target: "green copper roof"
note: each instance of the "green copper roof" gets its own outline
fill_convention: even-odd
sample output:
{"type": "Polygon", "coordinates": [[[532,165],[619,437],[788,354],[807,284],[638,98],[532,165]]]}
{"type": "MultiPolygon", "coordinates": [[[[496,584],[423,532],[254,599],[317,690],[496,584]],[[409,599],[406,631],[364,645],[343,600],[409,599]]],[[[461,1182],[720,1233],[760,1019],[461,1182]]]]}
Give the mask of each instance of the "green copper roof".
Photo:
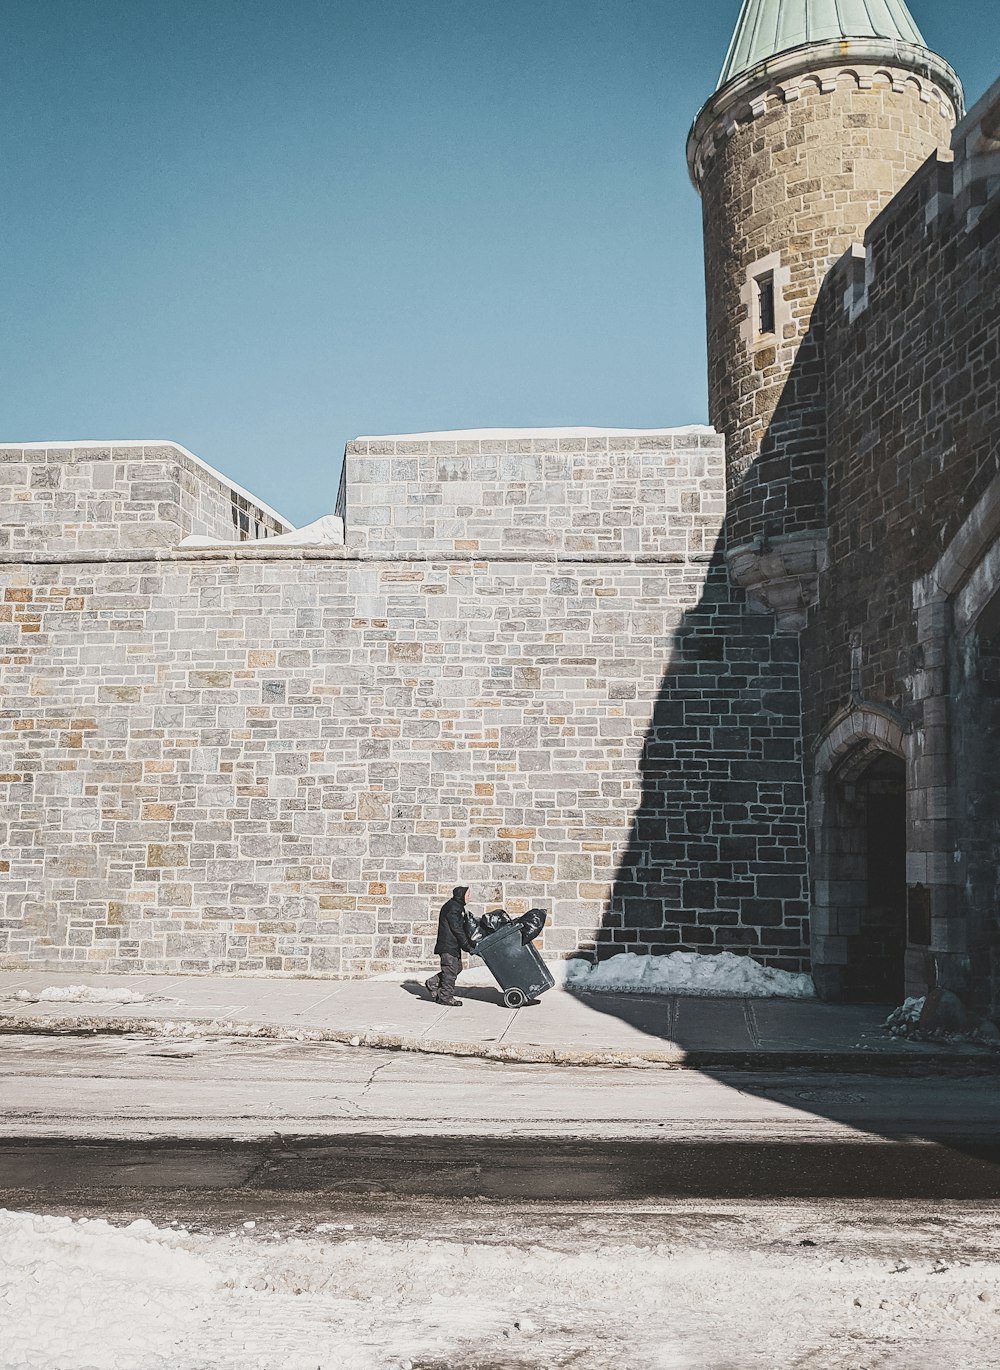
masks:
{"type": "Polygon", "coordinates": [[[903,0],[744,0],[737,27],[719,82],[720,87],[745,71],[778,54],[809,43],[852,38],[879,38],[927,48],[903,0]]]}

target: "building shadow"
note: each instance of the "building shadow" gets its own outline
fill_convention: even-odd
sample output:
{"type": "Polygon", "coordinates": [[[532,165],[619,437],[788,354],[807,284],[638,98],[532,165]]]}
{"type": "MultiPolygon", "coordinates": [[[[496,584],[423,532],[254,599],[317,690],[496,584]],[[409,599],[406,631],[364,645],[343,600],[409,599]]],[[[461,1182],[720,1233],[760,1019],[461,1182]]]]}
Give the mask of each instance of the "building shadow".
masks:
{"type": "MultiPolygon", "coordinates": [[[[685,950],[710,956],[732,951],[788,972],[811,972],[809,849],[800,635],[778,630],[774,615],[733,583],[726,561],[727,531],[738,546],[756,538],[763,549],[777,535],[814,531],[824,522],[825,406],[821,338],[822,297],[762,440],[759,457],[745,474],[709,560],[700,596],[676,628],[639,760],[640,798],[599,929],[593,939],[581,939],[576,954],[599,962],[624,951],[655,957],[685,950]]],[[[769,1001],[718,997],[718,1065],[701,1016],[657,1009],[644,995],[581,994],[581,1001],[675,1047],[688,1065],[742,1092],[772,1097],[796,1057],[754,1043],[755,1006],[769,1001]],[[741,1071],[724,1064],[727,1021],[750,1036],[741,1071]]],[[[892,1003],[815,1005],[814,1039],[799,1059],[820,1065],[813,1085],[788,1102],[802,1113],[844,1122],[842,1071],[851,1068],[851,1048],[834,1052],[835,1037],[856,1039],[858,1071],[871,1072],[863,1039],[885,1041],[882,1025],[892,1003]],[[840,1062],[822,1070],[824,1054],[840,1062]]],[[[942,1138],[950,1129],[943,1103],[941,1114],[907,1126],[910,1135],[942,1138]]],[[[913,1070],[933,1070],[934,1051],[912,1051],[913,1070]]],[[[947,1144],[976,1155],[979,1145],[954,1136],[947,1144]]],[[[891,1121],[871,1128],[877,1136],[892,1133],[891,1121]]]]}
{"type": "Polygon", "coordinates": [[[593,944],[580,947],[600,960],[623,951],[654,955],[685,951],[709,954],[730,951],[753,955],[780,969],[797,972],[809,969],[808,892],[805,791],[803,782],[798,641],[793,634],[775,634],[773,615],[749,607],[743,592],[731,586],[721,536],[711,556],[700,601],[681,618],[652,713],[640,759],[640,801],[633,818],[628,844],[616,871],[606,912],[593,944]]]}

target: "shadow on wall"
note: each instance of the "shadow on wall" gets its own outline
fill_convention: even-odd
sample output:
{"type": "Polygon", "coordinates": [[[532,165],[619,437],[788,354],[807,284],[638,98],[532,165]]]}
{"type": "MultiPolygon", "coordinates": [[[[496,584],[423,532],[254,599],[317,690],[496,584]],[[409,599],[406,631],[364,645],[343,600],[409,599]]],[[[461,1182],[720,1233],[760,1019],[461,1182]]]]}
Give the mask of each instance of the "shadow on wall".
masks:
{"type": "MultiPolygon", "coordinates": [[[[595,948],[600,960],[624,951],[654,955],[686,950],[710,954],[731,950],[791,971],[810,970],[805,796],[803,785],[796,634],[775,634],[773,615],[753,612],[730,582],[720,546],[716,548],[699,603],[682,618],[649,725],[642,761],[642,795],[595,948]]],[[[799,1021],[794,1046],[808,1061],[805,1074],[795,1073],[796,1051],[774,1051],[784,1029],[781,1003],[718,996],[698,1012],[685,996],[579,993],[581,1004],[682,1049],[686,1066],[739,1093],[773,1104],[775,1123],[794,1123],[795,1113],[827,1121],[828,1130],[794,1152],[746,1141],[734,1147],[722,1121],[716,1137],[696,1144],[713,1148],[713,1172],[704,1193],[717,1194],[727,1184],[755,1197],[817,1197],[844,1192],[856,1197],[951,1198],[1000,1194],[1000,1149],[977,1134],[966,1137],[954,1116],[955,1093],[908,1095],[903,1085],[887,1093],[879,1070],[899,1076],[899,1064],[879,1066],[866,1043],[884,1044],[882,1024],[892,1004],[814,1004],[799,1021]],[[892,1165],[859,1165],[858,1145],[839,1130],[890,1140],[923,1138],[935,1145],[895,1154],[892,1165]],[[745,1055],[744,1068],[735,1066],[732,1052],[745,1055]],[[822,1068],[824,1052],[839,1057],[822,1068]]],[[[990,1085],[965,1080],[960,1102],[975,1113],[990,1085]]],[[[904,1073],[922,1075],[935,1068],[926,1051],[914,1045],[904,1073]]],[[[647,1171],[663,1186],[662,1157],[653,1153],[647,1171]]],[[[968,1062],[969,1075],[985,1068],[985,1054],[968,1062]]]]}
{"type": "Polygon", "coordinates": [[[728,500],[726,524],[714,548],[699,601],[679,624],[645,741],[641,762],[641,800],[595,944],[599,960],[623,951],[655,955],[681,950],[712,954],[724,951],[742,952],[780,969],[810,971],[808,834],[803,754],[799,633],[778,631],[775,614],[755,607],[733,582],[725,560],[726,547],[818,528],[825,520],[822,473],[825,436],[821,325],[815,313],[760,441],[759,455],[728,500]]]}
{"type": "Polygon", "coordinates": [[[773,616],[748,610],[743,592],[731,588],[720,541],[713,554],[699,604],[683,615],[647,732],[641,760],[641,798],[595,946],[598,959],[626,951],[656,955],[682,950],[709,954],[725,951],[743,952],[793,972],[809,969],[805,797],[803,793],[797,638],[775,634],[773,616]]]}

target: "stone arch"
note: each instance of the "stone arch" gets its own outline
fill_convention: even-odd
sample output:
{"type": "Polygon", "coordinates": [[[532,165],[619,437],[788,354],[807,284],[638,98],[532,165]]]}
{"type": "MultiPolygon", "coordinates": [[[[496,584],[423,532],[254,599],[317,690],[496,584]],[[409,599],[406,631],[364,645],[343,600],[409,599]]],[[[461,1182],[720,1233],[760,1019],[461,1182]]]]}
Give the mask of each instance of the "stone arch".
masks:
{"type": "Polygon", "coordinates": [[[859,752],[869,754],[879,751],[888,751],[905,760],[905,740],[908,730],[905,720],[887,708],[870,702],[861,702],[841,714],[832,722],[816,747],[814,762],[814,778],[841,766],[848,754],[859,752]]]}
{"type": "Polygon", "coordinates": [[[852,83],[856,88],[860,88],[861,84],[861,78],[859,73],[853,69],[841,68],[836,73],[835,79],[838,85],[846,78],[846,83],[852,83]]]}
{"type": "Polygon", "coordinates": [[[906,721],[882,705],[860,701],[833,720],[814,751],[810,821],[814,877],[811,912],[813,972],[819,994],[826,999],[898,1001],[904,985],[906,884],[908,729],[906,721]]]}

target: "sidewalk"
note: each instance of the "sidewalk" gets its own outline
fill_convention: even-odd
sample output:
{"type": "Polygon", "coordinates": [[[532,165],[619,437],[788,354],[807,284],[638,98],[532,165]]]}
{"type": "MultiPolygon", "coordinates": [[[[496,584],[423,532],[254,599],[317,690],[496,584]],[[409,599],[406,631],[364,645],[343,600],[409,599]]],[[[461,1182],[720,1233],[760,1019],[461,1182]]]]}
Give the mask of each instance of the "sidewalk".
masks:
{"type": "Polygon", "coordinates": [[[525,1009],[507,1010],[494,987],[458,985],[463,1007],[447,1009],[427,999],[419,978],[337,981],[231,977],[99,976],[80,969],[77,973],[0,972],[0,1033],[65,1034],[135,1034],[170,1038],[245,1038],[337,1042],[354,1046],[542,1064],[752,1069],[793,1067],[872,1072],[925,1068],[1000,1074],[1000,1053],[970,1044],[927,1044],[895,1039],[883,1028],[886,1006],[821,1004],[816,1001],[601,993],[578,995],[556,988],[525,1009]],[[39,994],[83,985],[97,993],[137,996],[133,1003],[37,999],[39,994]]]}

